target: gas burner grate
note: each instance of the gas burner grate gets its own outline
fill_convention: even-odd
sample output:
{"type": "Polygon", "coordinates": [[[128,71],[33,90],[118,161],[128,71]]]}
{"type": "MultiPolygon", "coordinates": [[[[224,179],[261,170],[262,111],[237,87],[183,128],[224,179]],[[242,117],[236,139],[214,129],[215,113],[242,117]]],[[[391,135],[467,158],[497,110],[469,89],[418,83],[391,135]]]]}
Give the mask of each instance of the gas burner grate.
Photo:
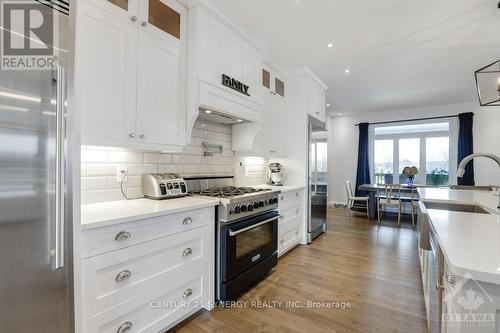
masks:
{"type": "Polygon", "coordinates": [[[270,189],[263,189],[259,188],[259,189],[248,187],[236,187],[231,186],[227,187],[219,187],[199,190],[192,193],[201,196],[220,197],[219,198],[231,197],[248,194],[270,191],[270,189]]]}

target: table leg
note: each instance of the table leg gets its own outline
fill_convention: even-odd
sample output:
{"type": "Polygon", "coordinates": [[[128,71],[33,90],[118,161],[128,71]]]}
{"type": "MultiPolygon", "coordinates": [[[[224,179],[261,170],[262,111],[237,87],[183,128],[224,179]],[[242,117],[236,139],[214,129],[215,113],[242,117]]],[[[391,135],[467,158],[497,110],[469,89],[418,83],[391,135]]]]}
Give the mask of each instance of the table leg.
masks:
{"type": "Polygon", "coordinates": [[[369,214],[370,220],[376,220],[377,218],[377,209],[375,192],[371,192],[370,190],[369,195],[369,214]]]}

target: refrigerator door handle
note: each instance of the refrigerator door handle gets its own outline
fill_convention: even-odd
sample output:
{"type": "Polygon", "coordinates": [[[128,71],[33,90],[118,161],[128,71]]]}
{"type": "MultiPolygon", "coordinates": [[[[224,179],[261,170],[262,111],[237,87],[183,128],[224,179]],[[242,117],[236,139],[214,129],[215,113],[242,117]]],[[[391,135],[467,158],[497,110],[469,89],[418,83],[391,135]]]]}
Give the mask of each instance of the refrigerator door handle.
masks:
{"type": "Polygon", "coordinates": [[[54,71],[54,79],[57,85],[56,92],[56,164],[55,205],[56,211],[55,218],[55,248],[52,269],[56,270],[64,267],[65,253],[65,192],[66,184],[65,180],[66,176],[65,167],[66,169],[65,160],[66,122],[65,103],[66,99],[65,94],[65,72],[64,67],[57,65],[54,71]]]}

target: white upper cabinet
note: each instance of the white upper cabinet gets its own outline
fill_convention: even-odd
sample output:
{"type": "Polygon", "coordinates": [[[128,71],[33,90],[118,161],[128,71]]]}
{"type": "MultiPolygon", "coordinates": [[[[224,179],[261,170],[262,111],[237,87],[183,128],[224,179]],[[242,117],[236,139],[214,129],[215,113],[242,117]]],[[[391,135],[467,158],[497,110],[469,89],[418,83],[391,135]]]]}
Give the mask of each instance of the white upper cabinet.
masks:
{"type": "Polygon", "coordinates": [[[136,110],[136,89],[137,35],[135,27],[113,15],[92,6],[86,6],[79,17],[77,56],[77,96],[82,116],[82,141],[87,144],[97,144],[104,142],[111,144],[119,143],[131,143],[135,142],[136,110]]]}
{"type": "Polygon", "coordinates": [[[310,77],[306,75],[307,83],[307,108],[309,114],[323,122],[326,122],[326,92],[325,87],[321,85],[316,81],[310,77]]]}
{"type": "Polygon", "coordinates": [[[287,107],[286,92],[286,78],[267,65],[261,69],[261,86],[263,98],[261,120],[253,124],[247,124],[235,125],[233,129],[233,138],[236,139],[233,143],[233,149],[237,152],[246,154],[250,153],[261,156],[270,158],[277,157],[282,157],[286,155],[286,125],[287,121],[286,114],[287,107]],[[250,128],[257,130],[254,140],[250,141],[250,145],[243,140],[237,140],[244,133],[247,137],[250,132],[250,128]]]}
{"type": "Polygon", "coordinates": [[[137,90],[138,111],[137,124],[138,139],[145,143],[156,145],[168,144],[181,146],[185,144],[185,99],[183,86],[185,74],[184,70],[185,66],[179,66],[180,60],[184,58],[184,51],[165,43],[158,43],[157,37],[141,31],[139,37],[138,70],[138,87],[142,88],[137,90]]]}
{"type": "Polygon", "coordinates": [[[309,114],[322,122],[326,122],[326,96],[327,86],[313,73],[307,69],[305,70],[300,70],[289,77],[288,82],[292,89],[291,97],[293,106],[294,109],[298,110],[299,114],[303,113],[305,115],[309,114]]]}
{"type": "Polygon", "coordinates": [[[187,10],[174,0],[115,0],[111,1],[97,0],[87,0],[79,8],[77,44],[77,70],[76,74],[77,96],[82,116],[82,143],[98,145],[151,149],[166,151],[181,151],[186,143],[186,64],[187,10]]]}
{"type": "Polygon", "coordinates": [[[123,20],[133,25],[137,25],[138,21],[139,5],[139,0],[84,0],[84,1],[97,7],[107,12],[115,17],[123,20]]]}

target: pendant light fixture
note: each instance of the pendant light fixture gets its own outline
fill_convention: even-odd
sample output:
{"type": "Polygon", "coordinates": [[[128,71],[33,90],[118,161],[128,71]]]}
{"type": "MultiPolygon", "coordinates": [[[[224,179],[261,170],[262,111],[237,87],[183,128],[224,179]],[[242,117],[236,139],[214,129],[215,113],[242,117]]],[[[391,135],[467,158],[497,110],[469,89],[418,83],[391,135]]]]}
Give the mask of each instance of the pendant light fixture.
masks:
{"type": "Polygon", "coordinates": [[[500,60],[495,62],[480,69],[475,71],[476,85],[480,103],[481,106],[500,106],[500,60]]]}

